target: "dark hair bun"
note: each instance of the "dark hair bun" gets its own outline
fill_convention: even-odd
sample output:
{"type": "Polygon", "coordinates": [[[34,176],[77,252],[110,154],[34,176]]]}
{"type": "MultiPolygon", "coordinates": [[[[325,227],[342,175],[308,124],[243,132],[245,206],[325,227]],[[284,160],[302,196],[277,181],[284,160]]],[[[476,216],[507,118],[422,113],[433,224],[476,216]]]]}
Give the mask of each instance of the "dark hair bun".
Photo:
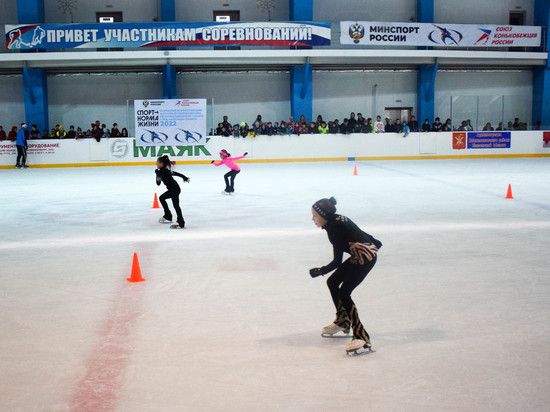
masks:
{"type": "Polygon", "coordinates": [[[332,197],[328,199],[329,201],[332,205],[336,205],[337,203],[336,199],[333,197],[332,197]]]}

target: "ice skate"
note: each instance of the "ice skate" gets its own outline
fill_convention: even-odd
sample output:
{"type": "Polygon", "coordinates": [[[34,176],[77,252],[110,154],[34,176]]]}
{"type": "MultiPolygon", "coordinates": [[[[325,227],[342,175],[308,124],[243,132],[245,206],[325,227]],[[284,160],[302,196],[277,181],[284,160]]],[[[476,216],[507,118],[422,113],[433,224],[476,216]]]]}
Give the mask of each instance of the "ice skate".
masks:
{"type": "Polygon", "coordinates": [[[349,327],[342,327],[336,324],[337,323],[332,323],[331,325],[327,326],[322,329],[322,335],[320,336],[327,338],[345,338],[349,337],[348,332],[349,334],[349,327]],[[341,332],[343,333],[338,333],[341,332]]]}
{"type": "Polygon", "coordinates": [[[171,218],[170,220],[163,217],[162,217],[160,218],[159,218],[158,222],[161,223],[172,223],[172,222],[171,218]]]}
{"type": "Polygon", "coordinates": [[[25,168],[29,168],[29,166],[25,164],[23,164],[22,167],[25,168]]]}
{"type": "Polygon", "coordinates": [[[375,351],[371,347],[370,340],[366,341],[361,339],[353,339],[346,347],[346,353],[350,356],[355,356],[369,353],[375,351]]]}
{"type": "Polygon", "coordinates": [[[184,222],[182,226],[180,226],[180,224],[176,222],[171,225],[170,226],[171,229],[183,229],[185,227],[185,223],[184,222]]]}
{"type": "Polygon", "coordinates": [[[20,169],[21,167],[22,166],[18,164],[14,166],[16,167],[14,168],[16,168],[20,169]]]}

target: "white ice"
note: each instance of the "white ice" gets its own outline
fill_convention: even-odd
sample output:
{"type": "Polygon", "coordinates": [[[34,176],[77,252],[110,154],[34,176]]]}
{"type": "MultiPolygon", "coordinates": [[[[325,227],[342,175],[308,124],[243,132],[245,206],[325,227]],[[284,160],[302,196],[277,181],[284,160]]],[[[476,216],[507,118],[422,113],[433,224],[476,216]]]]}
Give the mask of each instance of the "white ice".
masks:
{"type": "Polygon", "coordinates": [[[0,411],[67,411],[100,410],[125,411],[547,411],[550,400],[550,162],[547,158],[357,162],[359,176],[352,176],[354,162],[243,164],[234,196],[222,196],[224,170],[206,165],[178,166],[177,170],[191,177],[191,184],[182,184],[181,202],[188,228],[174,231],[156,222],[162,213],[152,207],[154,193],[164,192],[155,185],[154,166],[0,170],[0,314],[0,411]],[[324,278],[311,279],[307,270],[330,262],[332,250],[325,233],[311,222],[311,204],[321,197],[336,196],[339,211],[384,243],[376,266],[353,296],[376,353],[350,358],[345,353],[346,340],[320,338],[321,328],[331,323],[335,313],[324,278]],[[128,283],[133,253],[137,252],[145,283],[128,283]],[[504,199],[510,183],[515,199],[504,199]]]}

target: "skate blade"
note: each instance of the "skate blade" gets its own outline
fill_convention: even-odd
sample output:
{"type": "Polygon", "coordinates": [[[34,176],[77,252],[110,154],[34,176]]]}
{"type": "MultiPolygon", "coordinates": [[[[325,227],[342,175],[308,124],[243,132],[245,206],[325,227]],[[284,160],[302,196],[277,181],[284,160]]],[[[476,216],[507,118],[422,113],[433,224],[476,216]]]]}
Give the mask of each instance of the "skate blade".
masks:
{"type": "Polygon", "coordinates": [[[185,227],[175,226],[170,226],[170,229],[180,230],[181,229],[185,229],[185,227]]]}
{"type": "Polygon", "coordinates": [[[371,348],[359,348],[361,349],[349,350],[351,351],[346,351],[346,354],[350,357],[361,356],[366,355],[377,352],[371,348]]]}
{"type": "Polygon", "coordinates": [[[350,338],[353,336],[348,333],[339,333],[339,332],[335,334],[322,333],[321,336],[324,338],[350,338]]]}

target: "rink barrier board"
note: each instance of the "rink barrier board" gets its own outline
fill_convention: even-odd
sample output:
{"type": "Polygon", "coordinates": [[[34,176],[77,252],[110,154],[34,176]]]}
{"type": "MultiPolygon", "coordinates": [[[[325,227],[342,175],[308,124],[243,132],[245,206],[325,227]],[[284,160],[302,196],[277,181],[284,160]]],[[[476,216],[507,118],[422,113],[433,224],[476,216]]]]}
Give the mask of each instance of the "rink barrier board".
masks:
{"type": "MultiPolygon", "coordinates": [[[[466,159],[503,158],[525,158],[550,157],[550,154],[541,153],[539,154],[506,154],[484,155],[435,155],[413,156],[390,156],[368,157],[340,158],[310,158],[288,159],[242,159],[238,163],[285,163],[308,162],[326,162],[349,161],[374,161],[397,160],[437,160],[466,159]]],[[[94,163],[38,164],[34,165],[30,163],[29,167],[36,168],[52,168],[75,167],[93,167],[126,166],[155,166],[157,161],[150,161],[146,162],[116,162],[94,163]]],[[[211,160],[201,160],[191,161],[177,160],[176,164],[184,165],[203,164],[210,164],[211,160]]],[[[2,165],[0,169],[14,169],[15,165],[2,165]]]]}
{"type": "MultiPolygon", "coordinates": [[[[133,138],[122,138],[102,139],[99,143],[92,139],[81,140],[30,140],[27,162],[31,167],[88,167],[133,165],[138,166],[150,166],[155,164],[157,157],[167,154],[174,161],[180,164],[208,164],[213,160],[219,160],[219,151],[225,149],[237,156],[248,151],[250,157],[240,160],[244,163],[317,162],[345,161],[456,159],[538,157],[550,157],[550,143],[545,144],[544,136],[548,140],[550,132],[534,131],[513,132],[508,139],[512,147],[485,148],[469,149],[464,147],[454,148],[454,136],[451,132],[428,133],[412,133],[405,139],[398,134],[372,135],[374,134],[333,135],[269,136],[251,139],[239,139],[217,136],[209,137],[205,144],[194,146],[138,146],[133,138]]],[[[0,142],[0,169],[14,168],[16,157],[15,146],[13,142],[0,142]]]]}

